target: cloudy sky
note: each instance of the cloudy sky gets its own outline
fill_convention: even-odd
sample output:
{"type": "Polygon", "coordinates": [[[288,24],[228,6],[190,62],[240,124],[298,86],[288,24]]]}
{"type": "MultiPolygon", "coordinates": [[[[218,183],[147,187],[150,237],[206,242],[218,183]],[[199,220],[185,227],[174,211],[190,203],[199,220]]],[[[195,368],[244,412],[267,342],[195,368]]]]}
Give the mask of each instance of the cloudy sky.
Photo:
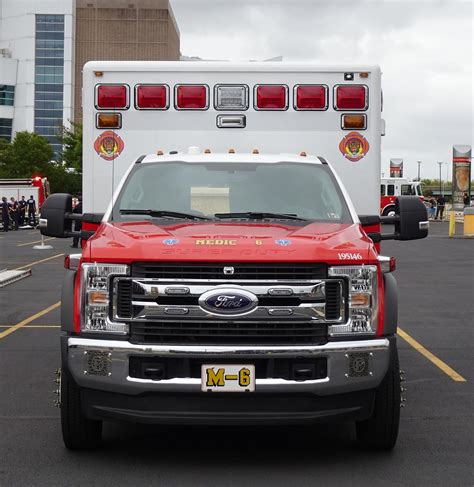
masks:
{"type": "MultiPolygon", "coordinates": [[[[417,159],[422,161],[421,176],[435,178],[439,171],[437,161],[451,161],[453,144],[473,144],[473,0],[179,0],[170,0],[181,32],[181,50],[184,55],[235,61],[254,59],[258,61],[282,55],[284,61],[308,61],[338,63],[379,64],[383,70],[384,116],[387,126],[382,148],[382,168],[388,173],[389,158],[398,157],[404,158],[405,174],[411,178],[417,175],[417,159]]],[[[442,177],[446,179],[447,166],[443,166],[442,177]]]]}

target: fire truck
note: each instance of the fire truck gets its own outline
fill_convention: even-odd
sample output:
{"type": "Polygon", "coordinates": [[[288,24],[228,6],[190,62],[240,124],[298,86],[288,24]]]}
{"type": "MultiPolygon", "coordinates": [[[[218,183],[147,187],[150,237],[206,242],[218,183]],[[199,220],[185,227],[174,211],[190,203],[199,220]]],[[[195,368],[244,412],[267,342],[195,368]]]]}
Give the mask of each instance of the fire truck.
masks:
{"type": "Polygon", "coordinates": [[[35,176],[31,178],[0,179],[0,197],[6,196],[8,200],[13,196],[16,200],[20,200],[23,196],[28,200],[32,195],[40,209],[50,193],[49,183],[46,177],[35,176]]]}
{"type": "Polygon", "coordinates": [[[417,181],[413,181],[409,179],[396,177],[397,178],[382,178],[380,186],[380,214],[383,216],[391,216],[395,215],[395,203],[398,196],[418,196],[422,202],[424,200],[422,192],[421,182],[417,181]]]}
{"type": "Polygon", "coordinates": [[[61,411],[63,440],[68,449],[92,448],[100,444],[103,421],[205,425],[213,430],[223,424],[288,424],[335,420],[354,420],[359,442],[375,449],[393,449],[397,439],[401,393],[397,346],[397,293],[393,258],[380,254],[381,241],[421,239],[428,234],[426,209],[416,196],[398,196],[392,218],[379,216],[381,116],[381,72],[378,66],[323,66],[312,64],[258,63],[98,62],[86,63],[83,75],[84,145],[83,178],[83,215],[72,214],[72,195],[54,194],[44,203],[40,224],[42,234],[57,237],[81,236],[83,253],[66,256],[61,309],[61,367],[57,372],[57,403],[61,411]],[[381,220],[393,222],[393,233],[380,233],[381,220]],[[83,224],[81,232],[74,230],[77,219],[83,224]]]}

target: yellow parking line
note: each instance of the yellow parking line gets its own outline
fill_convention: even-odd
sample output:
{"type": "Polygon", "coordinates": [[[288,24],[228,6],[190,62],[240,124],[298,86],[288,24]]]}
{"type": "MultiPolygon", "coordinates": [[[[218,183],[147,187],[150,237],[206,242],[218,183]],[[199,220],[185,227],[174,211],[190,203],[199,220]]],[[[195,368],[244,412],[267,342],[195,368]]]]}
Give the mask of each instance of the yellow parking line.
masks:
{"type": "Polygon", "coordinates": [[[31,267],[32,266],[41,263],[60,257],[64,255],[64,253],[60,253],[50,257],[36,261],[33,262],[17,268],[14,270],[20,270],[31,267]]]}
{"type": "MultiPolygon", "coordinates": [[[[25,246],[33,244],[40,243],[42,242],[42,240],[36,240],[38,241],[34,241],[18,244],[16,245],[19,247],[25,246]]],[[[50,237],[52,238],[47,238],[43,240],[43,241],[47,241],[55,239],[55,237],[50,237]]]]}
{"type": "MultiPolygon", "coordinates": [[[[28,325],[21,328],[24,329],[29,329],[33,328],[38,329],[52,329],[59,328],[62,326],[58,325],[28,325]]],[[[0,325],[0,328],[10,328],[14,325],[0,325]]]]}
{"type": "Polygon", "coordinates": [[[27,325],[38,318],[56,309],[60,306],[61,302],[60,301],[56,303],[29,317],[14,325],[2,332],[0,332],[0,340],[4,338],[19,329],[27,325]]]}
{"type": "Polygon", "coordinates": [[[458,373],[443,361],[437,357],[407,333],[400,328],[398,328],[398,335],[406,341],[410,345],[416,350],[424,356],[452,379],[452,380],[460,382],[466,382],[466,379],[458,373]]]}

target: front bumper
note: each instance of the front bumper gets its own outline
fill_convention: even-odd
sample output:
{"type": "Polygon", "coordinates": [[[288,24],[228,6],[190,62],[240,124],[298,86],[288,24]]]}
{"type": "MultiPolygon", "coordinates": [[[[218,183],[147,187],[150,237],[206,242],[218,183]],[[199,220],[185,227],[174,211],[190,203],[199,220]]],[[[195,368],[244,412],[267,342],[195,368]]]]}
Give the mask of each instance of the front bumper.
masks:
{"type": "Polygon", "coordinates": [[[231,359],[238,363],[243,361],[248,363],[253,358],[262,358],[293,357],[299,359],[321,357],[327,358],[327,377],[315,380],[297,381],[278,378],[268,378],[256,379],[256,392],[252,395],[269,394],[312,394],[324,396],[375,389],[381,382],[387,371],[390,359],[390,340],[386,338],[338,342],[329,342],[324,345],[304,346],[205,346],[139,345],[124,341],[64,337],[63,359],[67,360],[67,368],[74,381],[82,388],[134,396],[150,393],[193,394],[201,394],[201,378],[179,378],[160,380],[134,378],[129,375],[129,356],[173,358],[188,357],[202,359],[204,363],[218,363],[220,359],[231,359]],[[106,368],[98,374],[91,373],[88,362],[91,352],[100,352],[102,358],[106,357],[106,368]],[[363,354],[368,362],[368,367],[364,375],[356,376],[352,367],[354,354],[363,354]]]}

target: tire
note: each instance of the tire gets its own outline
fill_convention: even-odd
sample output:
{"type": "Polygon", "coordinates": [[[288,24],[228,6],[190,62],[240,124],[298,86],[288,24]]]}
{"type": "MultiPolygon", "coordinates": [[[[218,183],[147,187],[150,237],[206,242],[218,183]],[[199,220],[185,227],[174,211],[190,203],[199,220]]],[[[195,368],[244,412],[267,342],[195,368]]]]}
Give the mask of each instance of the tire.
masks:
{"type": "Polygon", "coordinates": [[[398,356],[396,345],[392,350],[389,368],[380,386],[377,388],[372,416],[368,420],[362,421],[356,423],[356,436],[358,441],[364,446],[372,449],[388,451],[393,449],[396,443],[399,429],[400,409],[400,376],[398,356]]]}
{"type": "Polygon", "coordinates": [[[80,388],[71,380],[66,371],[62,368],[61,373],[61,381],[60,385],[61,395],[61,423],[63,440],[66,448],[73,450],[80,449],[91,449],[95,448],[100,444],[102,435],[102,422],[91,420],[85,417],[82,412],[80,388]]]}
{"type": "Polygon", "coordinates": [[[383,210],[382,216],[394,216],[395,214],[395,207],[393,206],[389,206],[383,210]]]}

